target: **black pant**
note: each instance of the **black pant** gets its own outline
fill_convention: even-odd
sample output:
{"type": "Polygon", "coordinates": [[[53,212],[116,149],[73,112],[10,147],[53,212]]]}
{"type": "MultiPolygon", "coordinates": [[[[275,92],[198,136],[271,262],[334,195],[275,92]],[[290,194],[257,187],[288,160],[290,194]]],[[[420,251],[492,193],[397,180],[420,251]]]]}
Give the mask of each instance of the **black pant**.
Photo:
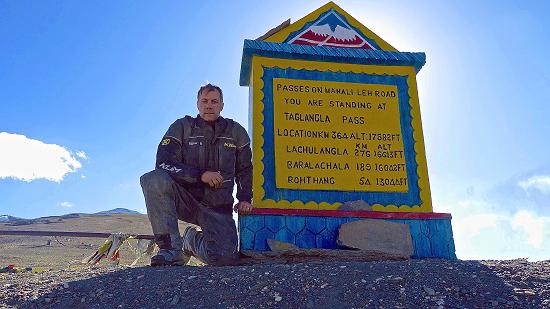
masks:
{"type": "Polygon", "coordinates": [[[237,235],[236,228],[231,212],[223,212],[206,206],[199,202],[182,186],[177,183],[163,170],[156,169],[141,176],[140,180],[144,195],[149,219],[155,236],[170,235],[172,249],[178,250],[183,249],[190,252],[196,257],[205,263],[213,265],[226,265],[238,263],[237,235]],[[202,231],[191,228],[187,229],[181,238],[177,219],[200,226],[202,231]]]}

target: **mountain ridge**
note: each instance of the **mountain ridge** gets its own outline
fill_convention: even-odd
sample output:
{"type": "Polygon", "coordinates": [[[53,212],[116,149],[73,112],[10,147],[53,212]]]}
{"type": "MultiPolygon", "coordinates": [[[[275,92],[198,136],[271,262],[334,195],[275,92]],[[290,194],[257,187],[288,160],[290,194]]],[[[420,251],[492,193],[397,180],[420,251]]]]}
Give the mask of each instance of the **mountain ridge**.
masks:
{"type": "Polygon", "coordinates": [[[72,213],[64,214],[60,215],[46,216],[30,219],[17,217],[5,214],[0,215],[0,223],[6,223],[17,222],[38,220],[42,220],[50,218],[66,218],[83,216],[96,215],[100,215],[123,214],[143,214],[137,211],[125,208],[113,208],[115,209],[106,210],[93,213],[72,213]]]}

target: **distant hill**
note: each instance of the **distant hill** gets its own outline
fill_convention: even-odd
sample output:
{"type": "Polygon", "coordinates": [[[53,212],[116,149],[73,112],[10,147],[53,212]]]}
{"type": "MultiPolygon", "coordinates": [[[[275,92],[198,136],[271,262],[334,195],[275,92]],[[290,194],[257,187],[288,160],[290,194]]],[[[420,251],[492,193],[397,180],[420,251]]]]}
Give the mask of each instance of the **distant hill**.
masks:
{"type": "Polygon", "coordinates": [[[14,217],[9,215],[0,215],[0,222],[7,222],[12,221],[21,220],[21,218],[14,217]]]}
{"type": "Polygon", "coordinates": [[[131,210],[124,208],[116,208],[114,209],[108,210],[95,213],[96,214],[141,214],[141,213],[137,211],[131,210]]]}
{"type": "Polygon", "coordinates": [[[45,223],[58,222],[64,219],[77,218],[85,216],[102,215],[128,214],[141,214],[140,212],[123,208],[116,208],[109,210],[103,211],[91,214],[83,213],[73,213],[57,216],[49,216],[41,217],[33,219],[28,219],[20,218],[8,215],[0,215],[0,223],[12,225],[27,225],[35,223],[45,223]]]}
{"type": "Polygon", "coordinates": [[[0,223],[2,223],[8,225],[23,225],[30,224],[34,221],[33,220],[21,218],[16,217],[8,215],[0,215],[0,223]]]}

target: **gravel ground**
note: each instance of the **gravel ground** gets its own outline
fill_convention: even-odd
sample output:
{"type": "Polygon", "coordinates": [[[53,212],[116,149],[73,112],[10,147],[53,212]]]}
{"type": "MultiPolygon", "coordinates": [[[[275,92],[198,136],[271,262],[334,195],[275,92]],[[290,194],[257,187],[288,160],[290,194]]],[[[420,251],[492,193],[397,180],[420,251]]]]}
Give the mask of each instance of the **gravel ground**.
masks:
{"type": "MultiPolygon", "coordinates": [[[[66,269],[73,265],[78,265],[82,259],[94,253],[105,240],[101,238],[67,237],[39,237],[17,236],[0,236],[0,269],[11,264],[23,267],[38,267],[57,270],[66,269]]],[[[128,214],[116,214],[112,215],[69,215],[28,220],[28,225],[17,221],[13,222],[0,223],[0,230],[58,231],[96,232],[113,233],[120,232],[132,234],[152,234],[151,227],[146,215],[128,214]]],[[[138,241],[132,240],[125,243],[121,248],[122,264],[130,264],[138,256],[134,249],[138,241]]],[[[180,221],[180,232],[184,229],[186,224],[180,221]]],[[[145,258],[138,264],[143,266],[148,262],[145,258]]]]}
{"type": "Polygon", "coordinates": [[[146,267],[110,269],[106,266],[77,270],[57,270],[40,273],[0,273],[0,308],[225,308],[492,308],[550,308],[550,261],[530,262],[523,259],[502,261],[453,261],[430,259],[405,261],[352,262],[332,261],[287,264],[270,262],[245,266],[227,267],[176,267],[156,268],[146,267]]]}

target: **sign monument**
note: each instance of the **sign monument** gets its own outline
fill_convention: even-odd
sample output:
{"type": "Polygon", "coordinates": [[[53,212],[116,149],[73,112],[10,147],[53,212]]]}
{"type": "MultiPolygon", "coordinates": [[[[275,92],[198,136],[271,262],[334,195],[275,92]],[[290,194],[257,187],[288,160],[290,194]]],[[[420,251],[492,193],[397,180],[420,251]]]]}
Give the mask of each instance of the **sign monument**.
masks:
{"type": "Polygon", "coordinates": [[[409,225],[413,242],[415,257],[433,257],[456,258],[452,233],[450,214],[434,213],[432,207],[416,80],[416,75],[425,63],[425,54],[418,52],[400,52],[360,23],[334,3],[329,3],[292,24],[286,22],[257,40],[244,40],[240,85],[250,87],[250,110],[254,172],[253,191],[254,215],[239,218],[241,248],[247,250],[267,250],[267,239],[275,239],[296,244],[303,248],[336,248],[337,229],[342,223],[367,218],[405,223],[409,225]],[[360,199],[367,209],[349,209],[341,206],[360,199]]]}

